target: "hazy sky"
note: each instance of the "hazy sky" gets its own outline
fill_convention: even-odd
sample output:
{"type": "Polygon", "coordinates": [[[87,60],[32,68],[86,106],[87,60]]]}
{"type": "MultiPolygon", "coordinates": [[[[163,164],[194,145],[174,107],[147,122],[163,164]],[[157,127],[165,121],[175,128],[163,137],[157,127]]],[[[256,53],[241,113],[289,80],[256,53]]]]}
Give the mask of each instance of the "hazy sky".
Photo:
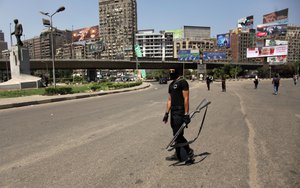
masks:
{"type": "MultiPolygon", "coordinates": [[[[181,28],[185,25],[200,26],[207,26],[211,27],[211,36],[214,37],[218,34],[225,33],[237,26],[237,19],[244,17],[254,15],[254,26],[262,23],[262,16],[271,12],[289,8],[289,23],[300,26],[300,0],[137,0],[138,8],[138,29],[154,29],[156,31],[181,28]]],[[[5,34],[5,38],[10,46],[10,38],[9,33],[10,23],[12,23],[12,31],[14,25],[13,21],[16,17],[23,26],[26,39],[38,36],[43,29],[42,20],[43,16],[38,12],[41,11],[52,13],[56,11],[60,6],[65,6],[66,10],[57,14],[53,17],[53,24],[60,29],[76,29],[88,26],[99,25],[99,11],[98,4],[99,0],[0,0],[0,28],[5,34]]],[[[15,36],[13,40],[15,44],[15,36]]]]}

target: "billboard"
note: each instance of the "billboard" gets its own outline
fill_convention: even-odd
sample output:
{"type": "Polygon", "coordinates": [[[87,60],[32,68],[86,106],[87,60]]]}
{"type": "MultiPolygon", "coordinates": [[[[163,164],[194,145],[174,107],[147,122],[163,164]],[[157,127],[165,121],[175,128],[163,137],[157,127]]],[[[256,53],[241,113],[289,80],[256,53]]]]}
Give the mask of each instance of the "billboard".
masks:
{"type": "Polygon", "coordinates": [[[207,61],[210,60],[223,60],[227,59],[226,52],[203,52],[203,60],[207,61]]]}
{"type": "Polygon", "coordinates": [[[253,29],[254,20],[254,16],[253,15],[251,16],[245,17],[238,20],[238,28],[240,28],[244,31],[249,29],[253,29]]]}
{"type": "Polygon", "coordinates": [[[265,43],[265,46],[273,46],[284,45],[288,45],[288,41],[278,40],[273,40],[267,39],[265,43]]]}
{"type": "Polygon", "coordinates": [[[176,30],[166,30],[165,32],[173,33],[173,39],[183,39],[184,37],[183,38],[184,33],[183,35],[183,29],[178,29],[176,30]]]}
{"type": "MultiPolygon", "coordinates": [[[[267,62],[272,65],[276,65],[285,64],[287,61],[287,56],[285,55],[281,55],[283,56],[279,56],[269,57],[267,58],[267,62]]],[[[284,45],[288,45],[288,41],[278,40],[273,40],[275,39],[269,40],[270,39],[266,40],[266,42],[265,46],[275,46],[284,45]]]]}
{"type": "Polygon", "coordinates": [[[256,35],[259,37],[271,36],[274,35],[285,36],[287,32],[287,24],[274,25],[264,24],[260,24],[262,25],[257,25],[257,31],[256,35]]]}
{"type": "Polygon", "coordinates": [[[200,57],[199,50],[179,50],[178,53],[178,60],[181,61],[187,61],[200,60],[200,57]]]}
{"type": "Polygon", "coordinates": [[[97,26],[91,26],[93,27],[80,28],[82,29],[75,30],[72,32],[72,36],[73,42],[87,41],[93,39],[99,38],[99,27],[97,26]]]}
{"type": "Polygon", "coordinates": [[[268,57],[267,60],[268,63],[272,65],[279,65],[287,63],[287,56],[285,55],[282,56],[268,57]]]}
{"type": "Polygon", "coordinates": [[[221,34],[217,35],[217,46],[220,47],[230,48],[230,37],[229,33],[225,33],[227,34],[221,34]]]}
{"type": "Polygon", "coordinates": [[[256,48],[247,48],[247,58],[267,57],[278,56],[280,56],[287,55],[288,51],[288,45],[281,45],[279,46],[264,47],[256,48]]]}
{"type": "Polygon", "coordinates": [[[86,44],[87,48],[89,52],[100,52],[104,50],[104,46],[103,41],[98,41],[96,42],[90,42],[86,44]]]}
{"type": "Polygon", "coordinates": [[[282,25],[283,23],[281,22],[287,22],[284,24],[287,24],[288,20],[288,8],[286,9],[282,9],[284,10],[277,11],[267,14],[263,16],[263,24],[270,23],[279,23],[279,21],[282,25]]]}

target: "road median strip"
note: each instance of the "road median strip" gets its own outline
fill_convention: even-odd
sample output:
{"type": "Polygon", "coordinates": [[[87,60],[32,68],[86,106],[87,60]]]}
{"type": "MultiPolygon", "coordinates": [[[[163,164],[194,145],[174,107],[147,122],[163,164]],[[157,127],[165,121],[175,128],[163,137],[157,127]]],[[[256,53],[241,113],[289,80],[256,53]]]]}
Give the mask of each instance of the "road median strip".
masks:
{"type": "Polygon", "coordinates": [[[143,83],[142,85],[130,88],[121,89],[108,91],[103,91],[92,93],[87,93],[81,94],[83,93],[77,94],[72,94],[68,96],[52,96],[55,98],[46,99],[34,100],[34,99],[31,101],[20,101],[12,102],[9,104],[0,104],[0,110],[2,109],[6,109],[11,108],[28,106],[33,105],[44,104],[54,102],[59,102],[69,100],[81,99],[90,97],[101,96],[111,94],[115,94],[125,92],[133,91],[143,89],[149,88],[151,84],[147,83],[143,83]]]}

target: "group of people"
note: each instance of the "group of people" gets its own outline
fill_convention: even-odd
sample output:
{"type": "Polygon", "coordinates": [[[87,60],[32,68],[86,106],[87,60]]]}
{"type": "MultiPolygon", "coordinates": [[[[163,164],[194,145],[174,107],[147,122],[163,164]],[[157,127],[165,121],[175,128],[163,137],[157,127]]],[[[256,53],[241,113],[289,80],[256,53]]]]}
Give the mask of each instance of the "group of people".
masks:
{"type": "MultiPolygon", "coordinates": [[[[187,81],[179,76],[179,70],[175,69],[170,69],[170,78],[172,81],[169,86],[168,93],[169,93],[167,101],[166,109],[165,114],[162,121],[166,124],[169,118],[170,113],[170,122],[172,130],[174,136],[183,124],[188,125],[191,120],[189,114],[189,85],[187,81]]],[[[172,156],[165,158],[168,160],[177,160],[182,161],[180,152],[183,148],[185,150],[188,156],[188,160],[193,159],[194,155],[193,149],[189,146],[188,142],[184,136],[184,132],[183,130],[175,140],[175,145],[185,145],[182,147],[175,147],[175,154],[171,155],[172,156]]],[[[272,80],[272,84],[274,85],[274,95],[278,95],[278,90],[280,83],[280,79],[279,74],[276,74],[272,80]]],[[[210,90],[210,85],[213,80],[212,76],[207,76],[206,81],[208,90],[210,90]]],[[[255,89],[257,89],[259,81],[259,77],[255,75],[254,84],[255,89]]],[[[222,77],[222,91],[226,91],[225,77],[222,77]]],[[[295,85],[297,84],[298,76],[294,75],[294,81],[295,85]]]]}
{"type": "MultiPolygon", "coordinates": [[[[279,74],[277,74],[273,77],[272,82],[272,83],[274,87],[274,93],[272,94],[277,95],[278,95],[278,90],[280,83],[280,78],[279,74]]],[[[207,74],[206,81],[206,82],[208,90],[210,90],[210,85],[213,81],[213,77],[208,75],[207,74]]],[[[222,83],[222,92],[226,92],[226,79],[223,75],[222,77],[222,81],[221,79],[222,83]]],[[[258,88],[259,80],[258,76],[256,75],[253,82],[254,82],[254,89],[256,89],[258,88]]],[[[293,79],[294,83],[294,85],[296,85],[299,78],[299,76],[298,75],[294,75],[293,79]]]]}
{"type": "MultiPolygon", "coordinates": [[[[273,94],[276,95],[278,95],[278,91],[280,84],[280,78],[279,74],[275,74],[275,75],[272,79],[273,88],[274,90],[273,94]]],[[[254,87],[256,90],[259,82],[259,80],[257,76],[256,77],[255,75],[254,83],[254,87]]],[[[298,75],[294,75],[293,77],[294,85],[296,85],[299,78],[298,79],[298,75]]]]}
{"type": "MultiPolygon", "coordinates": [[[[210,89],[210,85],[213,81],[213,77],[208,75],[207,74],[206,81],[206,85],[207,83],[208,92],[210,89]]],[[[222,84],[221,83],[222,87],[222,92],[226,92],[226,80],[225,76],[222,76],[221,82],[222,84]]]]}

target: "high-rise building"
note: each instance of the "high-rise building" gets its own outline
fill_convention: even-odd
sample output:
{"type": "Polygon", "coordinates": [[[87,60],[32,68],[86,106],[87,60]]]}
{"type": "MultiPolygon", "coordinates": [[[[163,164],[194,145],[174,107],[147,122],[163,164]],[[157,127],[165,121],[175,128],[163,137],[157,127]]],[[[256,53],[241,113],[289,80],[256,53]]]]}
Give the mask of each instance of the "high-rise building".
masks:
{"type": "Polygon", "coordinates": [[[28,39],[23,41],[25,47],[27,47],[29,51],[29,55],[31,59],[41,59],[41,48],[40,37],[33,37],[35,38],[28,39]]]}
{"type": "Polygon", "coordinates": [[[2,30],[0,30],[0,41],[5,41],[4,36],[4,32],[3,34],[2,30]]]}
{"type": "Polygon", "coordinates": [[[151,58],[158,58],[162,59],[169,58],[173,58],[173,33],[165,32],[155,33],[154,30],[140,30],[136,35],[136,40],[140,47],[142,52],[142,56],[144,57],[151,58]]]}
{"type": "MultiPolygon", "coordinates": [[[[54,45],[53,43],[54,48],[54,52],[55,54],[56,53],[56,49],[60,48],[64,46],[64,44],[70,44],[72,39],[72,32],[68,30],[62,30],[54,29],[53,34],[53,39],[54,45]]],[[[41,55],[41,59],[50,59],[52,56],[51,41],[51,37],[50,30],[45,30],[45,31],[41,33],[40,37],[41,55]]]]}
{"type": "Polygon", "coordinates": [[[100,35],[103,40],[105,44],[105,51],[101,55],[102,57],[112,59],[129,58],[134,56],[135,33],[137,32],[137,5],[136,0],[99,0],[99,21],[100,35]]]}
{"type": "Polygon", "coordinates": [[[289,25],[287,30],[286,39],[288,42],[288,51],[287,62],[289,63],[296,62],[300,60],[300,26],[295,26],[289,25]]]}
{"type": "Polygon", "coordinates": [[[4,36],[4,32],[3,34],[2,30],[0,30],[0,58],[2,58],[2,52],[3,50],[7,50],[7,42],[5,42],[4,36]]]}
{"type": "Polygon", "coordinates": [[[263,62],[263,59],[261,58],[247,58],[247,48],[255,47],[256,43],[255,30],[244,31],[242,32],[238,28],[233,30],[230,33],[230,47],[232,52],[231,53],[231,59],[233,63],[240,63],[259,62],[263,62]]]}
{"type": "Polygon", "coordinates": [[[210,38],[210,27],[198,26],[184,26],[184,30],[183,28],[184,34],[184,38],[189,40],[193,40],[208,39],[210,38]]]}

